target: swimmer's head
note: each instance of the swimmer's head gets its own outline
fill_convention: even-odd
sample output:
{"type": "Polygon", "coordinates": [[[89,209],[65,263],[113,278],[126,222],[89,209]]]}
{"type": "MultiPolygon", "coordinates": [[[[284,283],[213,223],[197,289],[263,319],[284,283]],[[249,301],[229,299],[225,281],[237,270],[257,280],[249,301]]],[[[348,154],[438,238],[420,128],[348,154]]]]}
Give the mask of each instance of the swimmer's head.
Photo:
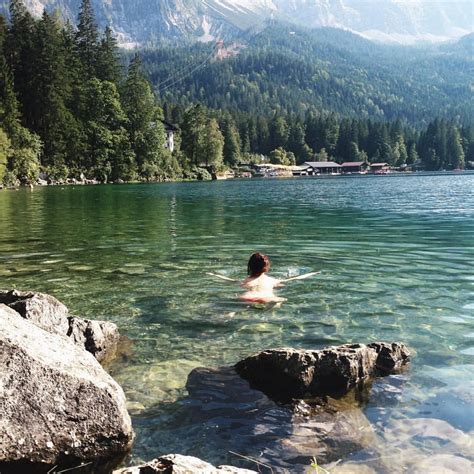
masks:
{"type": "Polygon", "coordinates": [[[268,272],[270,268],[270,262],[269,257],[265,255],[257,252],[257,253],[252,254],[248,262],[248,275],[252,277],[257,277],[264,273],[268,272]]]}

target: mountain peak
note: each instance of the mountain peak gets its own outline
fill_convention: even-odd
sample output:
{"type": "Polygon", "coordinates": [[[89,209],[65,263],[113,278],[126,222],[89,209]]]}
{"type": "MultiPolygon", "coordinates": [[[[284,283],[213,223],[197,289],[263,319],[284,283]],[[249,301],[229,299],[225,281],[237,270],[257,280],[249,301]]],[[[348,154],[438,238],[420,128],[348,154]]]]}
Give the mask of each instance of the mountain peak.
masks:
{"type": "MultiPolygon", "coordinates": [[[[109,23],[123,45],[149,44],[163,40],[180,41],[184,40],[203,41],[233,37],[250,28],[262,27],[266,21],[274,19],[312,28],[326,26],[349,30],[375,41],[408,44],[423,42],[439,42],[456,39],[472,32],[474,21],[471,0],[254,0],[92,0],[99,23],[103,26],[109,23]]],[[[51,10],[58,8],[65,17],[75,20],[80,6],[80,0],[24,0],[32,13],[40,16],[44,8],[51,10]]],[[[8,8],[5,1],[0,8],[4,10],[8,8]]]]}

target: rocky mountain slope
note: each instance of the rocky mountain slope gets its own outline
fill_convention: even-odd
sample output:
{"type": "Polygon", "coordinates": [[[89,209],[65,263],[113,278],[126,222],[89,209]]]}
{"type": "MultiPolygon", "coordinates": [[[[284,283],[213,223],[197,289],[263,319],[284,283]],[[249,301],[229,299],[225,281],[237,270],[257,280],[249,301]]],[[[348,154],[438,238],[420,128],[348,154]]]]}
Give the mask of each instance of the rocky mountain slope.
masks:
{"type": "MultiPolygon", "coordinates": [[[[124,46],[152,44],[165,39],[175,42],[186,40],[210,41],[217,38],[231,38],[250,28],[260,28],[273,18],[308,27],[328,26],[350,30],[374,40],[409,44],[421,41],[435,42],[458,38],[473,31],[473,9],[471,0],[183,0],[93,0],[94,9],[101,25],[110,24],[124,46]]],[[[24,0],[29,9],[39,16],[45,7],[49,10],[57,8],[67,17],[76,19],[81,0],[24,0]]],[[[0,10],[6,11],[9,3],[3,0],[0,4],[0,10]]]]}

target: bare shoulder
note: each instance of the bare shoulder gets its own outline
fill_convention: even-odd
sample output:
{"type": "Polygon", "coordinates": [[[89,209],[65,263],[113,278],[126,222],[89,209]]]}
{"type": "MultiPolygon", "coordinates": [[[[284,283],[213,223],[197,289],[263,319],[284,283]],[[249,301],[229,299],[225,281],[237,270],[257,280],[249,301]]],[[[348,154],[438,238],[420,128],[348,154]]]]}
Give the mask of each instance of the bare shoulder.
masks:
{"type": "Polygon", "coordinates": [[[271,285],[276,286],[280,284],[281,284],[282,281],[279,279],[265,275],[265,277],[266,281],[270,283],[271,285]]]}

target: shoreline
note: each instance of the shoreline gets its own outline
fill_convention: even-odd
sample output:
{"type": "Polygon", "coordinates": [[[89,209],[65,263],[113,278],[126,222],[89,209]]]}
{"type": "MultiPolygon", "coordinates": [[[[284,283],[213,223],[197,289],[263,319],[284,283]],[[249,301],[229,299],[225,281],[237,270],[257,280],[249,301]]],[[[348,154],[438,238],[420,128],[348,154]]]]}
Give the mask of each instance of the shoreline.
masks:
{"type": "Polygon", "coordinates": [[[290,180],[337,179],[344,178],[353,179],[362,178],[360,179],[375,178],[405,177],[444,176],[459,176],[474,175],[474,168],[473,170],[441,171],[395,171],[382,174],[371,173],[361,174],[356,173],[336,174],[332,175],[328,174],[309,176],[255,176],[251,178],[233,178],[205,180],[180,180],[150,181],[146,182],[140,181],[132,181],[117,183],[112,182],[108,183],[101,183],[97,182],[91,183],[62,183],[42,184],[11,186],[0,186],[0,191],[16,190],[29,188],[70,187],[104,186],[109,185],[117,186],[130,185],[150,185],[163,184],[194,183],[231,181],[266,180],[290,180]]]}

